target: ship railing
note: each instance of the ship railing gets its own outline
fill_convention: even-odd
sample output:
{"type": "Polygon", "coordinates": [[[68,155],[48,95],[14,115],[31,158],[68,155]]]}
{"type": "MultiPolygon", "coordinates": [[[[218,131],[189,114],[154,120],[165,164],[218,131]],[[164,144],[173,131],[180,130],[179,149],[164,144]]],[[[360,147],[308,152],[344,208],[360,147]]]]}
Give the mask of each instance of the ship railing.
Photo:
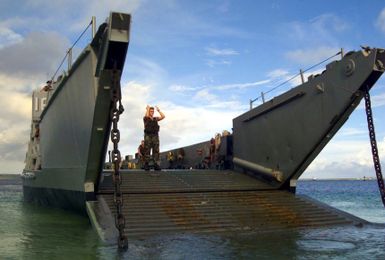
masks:
{"type": "Polygon", "coordinates": [[[344,56],[344,51],[341,47],[340,51],[324,60],[304,70],[300,69],[299,73],[296,74],[290,78],[280,83],[276,86],[269,90],[264,92],[261,92],[261,95],[253,99],[249,99],[250,110],[253,109],[253,103],[259,100],[263,103],[267,102],[266,101],[266,95],[274,91],[288,83],[299,77],[301,78],[301,84],[305,83],[304,74],[304,73],[309,71],[332,59],[337,56],[341,56],[341,60],[344,56]]]}
{"type": "MultiPolygon", "coordinates": [[[[66,72],[65,69],[63,74],[67,73],[68,74],[72,67],[72,63],[74,59],[74,49],[83,37],[90,27],[92,28],[92,40],[95,36],[96,32],[96,19],[94,15],[91,20],[87,26],[79,36],[68,50],[51,78],[51,81],[54,82],[54,80],[57,74],[62,67],[63,67],[65,62],[67,61],[67,70],[66,72]]],[[[87,45],[89,42],[91,41],[87,41],[87,45]]]]}

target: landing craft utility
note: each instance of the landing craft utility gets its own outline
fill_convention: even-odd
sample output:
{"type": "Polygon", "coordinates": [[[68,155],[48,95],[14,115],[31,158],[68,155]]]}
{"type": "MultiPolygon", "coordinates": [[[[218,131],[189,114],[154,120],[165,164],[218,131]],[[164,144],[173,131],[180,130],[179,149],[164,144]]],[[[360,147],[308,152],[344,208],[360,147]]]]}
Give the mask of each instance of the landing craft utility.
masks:
{"type": "Polygon", "coordinates": [[[99,236],[105,241],[116,243],[122,248],[127,247],[127,237],[136,237],[167,233],[190,232],[194,233],[243,232],[263,232],[294,228],[304,228],[320,226],[362,224],[366,221],[313,200],[295,194],[296,181],[341,127],[385,70],[385,53],[383,49],[369,48],[347,53],[340,60],[329,63],[321,74],[310,76],[306,82],[233,119],[233,133],[219,138],[213,150],[210,141],[164,152],[161,156],[163,170],[158,174],[147,174],[142,170],[119,170],[121,158],[119,150],[120,135],[118,121],[122,112],[120,82],[129,41],[131,15],[120,13],[111,13],[108,21],[100,26],[92,40],[73,64],[69,62],[69,71],[53,80],[45,91],[34,91],[30,140],[26,157],[26,165],[22,175],[25,200],[51,206],[74,210],[88,215],[99,236]],[[113,145],[112,158],[113,170],[103,170],[110,135],[113,145]],[[167,154],[174,154],[175,161],[167,159],[167,154]]]}

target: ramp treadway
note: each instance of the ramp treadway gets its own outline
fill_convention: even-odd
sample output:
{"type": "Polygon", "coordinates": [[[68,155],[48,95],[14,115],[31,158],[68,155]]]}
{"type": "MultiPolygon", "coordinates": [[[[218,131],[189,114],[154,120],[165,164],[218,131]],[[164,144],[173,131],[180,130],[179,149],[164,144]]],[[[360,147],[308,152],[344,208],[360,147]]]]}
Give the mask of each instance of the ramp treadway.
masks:
{"type": "MultiPolygon", "coordinates": [[[[186,192],[231,190],[233,191],[246,190],[257,190],[274,189],[271,186],[247,175],[228,170],[221,171],[217,170],[173,170],[151,171],[147,172],[142,170],[131,171],[127,170],[125,171],[121,171],[122,177],[122,181],[121,188],[124,193],[153,193],[186,192]]],[[[105,172],[103,182],[100,188],[100,193],[113,193],[112,172],[105,172]]]]}
{"type": "MultiPolygon", "coordinates": [[[[268,185],[249,176],[232,171],[197,170],[193,171],[161,171],[160,173],[139,171],[122,171],[123,210],[126,222],[125,227],[125,232],[128,237],[134,238],[169,233],[212,233],[235,232],[268,232],[296,228],[304,228],[337,225],[351,225],[365,221],[307,198],[295,195],[286,191],[276,190],[271,189],[268,185]]],[[[106,205],[108,214],[114,215],[116,211],[113,200],[112,182],[109,182],[109,173],[106,173],[104,182],[97,197],[97,203],[101,202],[106,205]]],[[[107,214],[105,208],[103,214],[107,214]]]]}

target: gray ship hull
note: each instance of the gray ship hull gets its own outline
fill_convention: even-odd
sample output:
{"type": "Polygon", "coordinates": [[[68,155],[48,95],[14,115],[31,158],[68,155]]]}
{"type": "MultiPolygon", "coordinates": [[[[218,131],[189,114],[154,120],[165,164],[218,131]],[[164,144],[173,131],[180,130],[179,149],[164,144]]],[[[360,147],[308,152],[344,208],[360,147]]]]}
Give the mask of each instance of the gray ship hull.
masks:
{"type": "Polygon", "coordinates": [[[68,190],[60,189],[55,189],[43,187],[37,187],[24,183],[23,186],[24,201],[37,204],[43,206],[59,208],[66,210],[74,211],[83,215],[87,215],[86,214],[85,204],[87,200],[87,196],[85,192],[81,191],[68,190]]]}
{"type": "Polygon", "coordinates": [[[87,46],[68,72],[56,85],[54,90],[40,116],[39,120],[36,120],[40,129],[39,143],[40,163],[37,169],[25,169],[23,181],[24,197],[26,201],[34,201],[40,204],[53,206],[85,212],[85,201],[95,199],[94,193],[100,177],[107,148],[111,123],[110,117],[111,97],[111,86],[116,78],[120,79],[128,46],[130,15],[112,13],[109,22],[100,27],[92,43],[87,46]]]}

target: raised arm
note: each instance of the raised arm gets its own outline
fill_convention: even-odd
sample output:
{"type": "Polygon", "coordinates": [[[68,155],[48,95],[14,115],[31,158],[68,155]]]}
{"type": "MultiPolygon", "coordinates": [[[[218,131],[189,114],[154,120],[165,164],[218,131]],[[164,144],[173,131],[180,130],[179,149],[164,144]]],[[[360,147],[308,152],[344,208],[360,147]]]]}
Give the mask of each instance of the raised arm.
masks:
{"type": "Polygon", "coordinates": [[[158,121],[163,120],[165,117],[164,113],[160,111],[160,110],[156,105],[156,108],[159,114],[160,114],[160,118],[159,116],[158,121]]]}
{"type": "Polygon", "coordinates": [[[146,109],[145,117],[150,117],[150,111],[149,113],[150,109],[150,106],[148,105],[147,104],[146,109]]]}

